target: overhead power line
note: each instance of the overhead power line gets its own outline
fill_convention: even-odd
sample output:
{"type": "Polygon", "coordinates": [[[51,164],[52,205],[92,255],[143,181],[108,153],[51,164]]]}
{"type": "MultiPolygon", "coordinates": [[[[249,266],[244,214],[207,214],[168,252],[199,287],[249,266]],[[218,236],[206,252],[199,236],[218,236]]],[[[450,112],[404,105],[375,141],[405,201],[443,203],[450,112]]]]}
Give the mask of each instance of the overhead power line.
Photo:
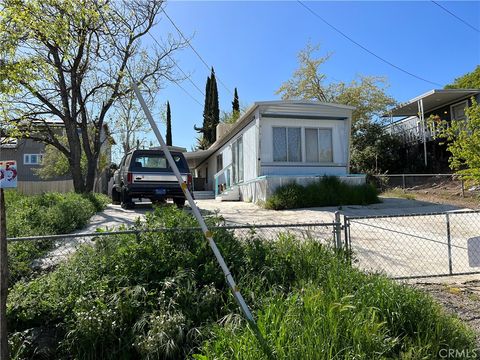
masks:
{"type": "Polygon", "coordinates": [[[304,8],[331,28],[337,32],[345,38],[365,51],[383,62],[400,71],[408,75],[417,79],[431,84],[436,86],[443,87],[443,85],[426,79],[412,73],[396,65],[375,53],[356,41],[326,20],[317,13],[303,2],[299,0],[297,0],[300,5],[304,7],[304,8]]]}
{"type": "MultiPolygon", "coordinates": [[[[175,60],[167,51],[166,54],[168,57],[180,71],[191,84],[204,96],[205,96],[204,92],[201,90],[185,72],[175,60]]],[[[180,85],[178,81],[172,79],[171,81],[173,82],[183,90],[190,97],[196,102],[203,106],[199,101],[195,98],[184,88],[180,85]]],[[[113,11],[117,17],[121,21],[128,27],[130,26],[126,20],[122,18],[114,8],[112,8],[113,11]]],[[[159,47],[164,51],[163,47],[153,35],[149,32],[147,32],[147,33],[159,47]]],[[[151,58],[148,55],[147,53],[147,58],[151,58]]]]}
{"type": "MultiPolygon", "coordinates": [[[[204,59],[200,54],[193,46],[190,41],[183,33],[175,23],[166,12],[164,8],[163,6],[162,10],[165,15],[170,22],[181,36],[188,45],[201,61],[210,72],[211,67],[204,59]]],[[[234,96],[233,92],[232,92],[218,76],[219,75],[215,74],[216,78],[227,91],[233,96],[234,96]]]]}
{"type": "Polygon", "coordinates": [[[477,32],[480,33],[480,29],[478,28],[477,28],[452,12],[437,2],[432,0],[431,2],[435,4],[435,5],[439,7],[446,12],[472,29],[477,32]]]}

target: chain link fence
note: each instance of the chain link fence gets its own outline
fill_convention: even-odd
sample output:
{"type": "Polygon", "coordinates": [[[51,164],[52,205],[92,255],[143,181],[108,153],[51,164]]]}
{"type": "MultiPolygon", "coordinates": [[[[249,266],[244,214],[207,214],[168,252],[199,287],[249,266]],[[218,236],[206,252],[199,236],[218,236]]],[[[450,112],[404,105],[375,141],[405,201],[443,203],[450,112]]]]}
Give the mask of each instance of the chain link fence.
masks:
{"type": "Polygon", "coordinates": [[[375,272],[381,272],[392,278],[405,278],[428,277],[471,274],[480,273],[480,211],[456,211],[452,212],[408,215],[373,216],[357,217],[345,217],[344,228],[346,247],[352,252],[352,263],[363,270],[375,272]]]}
{"type": "MultiPolygon", "coordinates": [[[[203,236],[202,228],[162,228],[158,229],[136,229],[60,235],[12,238],[7,239],[8,243],[9,263],[9,287],[21,280],[28,280],[53,269],[61,263],[67,261],[80,247],[85,246],[95,247],[99,240],[103,242],[118,241],[120,235],[131,237],[138,240],[145,234],[152,234],[159,233],[180,236],[186,236],[190,233],[199,233],[195,235],[203,236]]],[[[292,235],[299,241],[306,239],[313,239],[331,247],[339,246],[341,224],[337,215],[337,221],[329,223],[309,223],[287,224],[226,225],[210,228],[214,235],[218,231],[227,231],[232,233],[237,239],[244,240],[255,238],[264,241],[274,241],[284,234],[292,235]]]]}
{"type": "Polygon", "coordinates": [[[406,191],[419,191],[434,192],[438,190],[458,196],[466,197],[480,194],[480,188],[476,186],[469,186],[459,175],[453,174],[384,174],[380,175],[373,175],[375,184],[380,190],[385,191],[397,188],[406,191]]]}

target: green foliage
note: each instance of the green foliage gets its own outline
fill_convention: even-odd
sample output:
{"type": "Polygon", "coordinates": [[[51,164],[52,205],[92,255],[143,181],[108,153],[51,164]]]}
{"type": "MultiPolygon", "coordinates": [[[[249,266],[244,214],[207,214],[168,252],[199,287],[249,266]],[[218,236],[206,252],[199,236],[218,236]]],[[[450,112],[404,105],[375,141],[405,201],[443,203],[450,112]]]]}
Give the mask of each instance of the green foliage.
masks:
{"type": "Polygon", "coordinates": [[[375,187],[369,184],[361,185],[350,185],[341,181],[336,177],[324,177],[317,182],[311,183],[306,186],[299,185],[295,183],[288,184],[277,188],[272,196],[268,198],[265,204],[265,208],[277,210],[308,207],[348,205],[365,205],[380,202],[375,187]]]}
{"type": "Polygon", "coordinates": [[[368,76],[360,75],[349,83],[341,82],[327,82],[327,75],[322,73],[321,66],[330,58],[330,54],[323,57],[314,57],[314,53],[319,50],[319,46],[314,46],[307,44],[306,48],[298,53],[299,67],[294,73],[291,79],[281,85],[275,94],[281,94],[282,99],[300,99],[343,104],[355,107],[352,114],[352,136],[351,159],[354,170],[358,172],[375,173],[390,170],[395,170],[398,165],[398,159],[401,142],[385,132],[380,122],[376,122],[387,110],[395,104],[395,100],[386,93],[387,85],[386,78],[378,76],[368,76]]]}
{"type": "MultiPolygon", "coordinates": [[[[61,234],[67,233],[85,226],[92,215],[104,209],[109,200],[104,194],[87,194],[83,195],[71,193],[63,194],[53,193],[31,196],[25,196],[15,191],[6,191],[7,237],[35,236],[61,234]]],[[[8,254],[10,281],[14,281],[32,275],[32,261],[49,251],[53,245],[53,241],[45,240],[32,242],[28,241],[9,243],[8,254]]]]}
{"type": "Polygon", "coordinates": [[[213,67],[211,70],[211,75],[207,78],[205,94],[205,99],[203,117],[203,123],[201,128],[194,127],[197,132],[201,134],[201,137],[197,141],[197,149],[206,149],[216,141],[216,126],[219,124],[220,116],[218,94],[217,84],[213,67]]]}
{"type": "Polygon", "coordinates": [[[444,138],[447,143],[447,149],[451,154],[449,161],[450,168],[458,173],[465,179],[476,183],[480,183],[480,106],[472,97],[472,105],[466,109],[467,120],[452,120],[448,126],[444,121],[442,130],[439,136],[444,138]]]}
{"type": "Polygon", "coordinates": [[[294,73],[291,79],[281,85],[275,94],[281,94],[282,99],[295,99],[314,100],[324,102],[331,102],[354,106],[355,110],[353,111],[352,120],[354,125],[357,121],[371,121],[372,117],[381,115],[391,106],[395,104],[394,99],[385,93],[387,82],[385,78],[376,76],[359,76],[348,84],[344,82],[327,82],[327,75],[322,73],[320,67],[329,60],[331,53],[323,57],[314,58],[313,54],[319,50],[319,45],[314,46],[308,43],[306,48],[298,53],[299,68],[294,73]]]}
{"type": "Polygon", "coordinates": [[[477,65],[477,66],[473,71],[455,79],[455,81],[451,84],[445,86],[446,89],[479,89],[480,87],[480,65],[477,65]]]}
{"type": "Polygon", "coordinates": [[[0,116],[3,130],[15,129],[15,134],[7,134],[11,136],[19,135],[55,147],[67,160],[76,192],[82,193],[92,191],[94,184],[94,173],[105,142],[101,135],[109,118],[119,101],[129,96],[133,92],[126,68],[131,72],[142,89],[158,89],[161,79],[172,78],[173,60],[169,60],[173,52],[185,44],[181,41],[170,39],[164,47],[160,44],[146,57],[142,40],[155,24],[162,5],[162,0],[127,2],[116,2],[89,0],[79,2],[58,0],[31,0],[27,1],[3,0],[0,6],[0,48],[2,52],[0,63],[0,116]],[[52,121],[65,125],[68,147],[60,141],[58,126],[52,125],[52,121]],[[89,170],[82,172],[85,160],[89,170]]]}
{"type": "Polygon", "coordinates": [[[401,162],[399,149],[401,148],[402,144],[401,140],[396,136],[386,133],[384,127],[380,124],[367,121],[358,121],[353,125],[351,155],[351,172],[365,172],[368,174],[375,174],[384,173],[388,171],[392,172],[401,171],[401,162]]]}
{"type": "MultiPolygon", "coordinates": [[[[379,277],[369,277],[369,283],[352,272],[353,277],[350,286],[337,288],[336,283],[347,281],[348,273],[343,272],[339,274],[333,273],[327,283],[319,286],[311,283],[307,284],[298,291],[285,295],[277,292],[269,297],[265,307],[258,314],[258,325],[262,333],[267,334],[266,340],[276,359],[376,359],[419,359],[436,358],[440,350],[449,348],[464,349],[473,352],[475,335],[458,320],[444,314],[443,310],[429,296],[379,277]]],[[[213,337],[206,341],[201,352],[206,359],[266,359],[256,338],[246,325],[228,324],[215,326],[213,337]]]]}
{"type": "Polygon", "coordinates": [[[320,66],[329,60],[331,54],[318,58],[312,58],[312,54],[319,50],[320,46],[308,43],[305,49],[302,50],[296,55],[299,63],[299,68],[293,73],[292,78],[282,84],[275,94],[281,94],[282,99],[297,99],[314,100],[322,102],[327,102],[332,101],[332,88],[325,84],[327,76],[319,72],[318,70],[320,66]]]}
{"type": "MultiPolygon", "coordinates": [[[[71,174],[71,171],[69,161],[66,155],[58,150],[57,148],[51,145],[46,145],[42,161],[41,167],[33,170],[39,177],[46,180],[71,174]]],[[[97,160],[97,171],[100,172],[108,166],[107,156],[103,150],[97,160]]],[[[80,162],[81,173],[85,176],[87,173],[88,161],[84,151],[82,151],[80,162]]],[[[59,136],[58,141],[64,145],[68,150],[68,139],[64,136],[59,136]]],[[[83,146],[81,146],[82,150],[83,146]]]]}
{"type": "MultiPolygon", "coordinates": [[[[41,340],[30,336],[37,328],[55,329],[54,338],[46,352],[54,359],[172,359],[187,358],[197,352],[196,359],[262,359],[262,352],[243,320],[235,314],[238,310],[221,272],[201,231],[188,230],[196,224],[194,217],[172,207],[157,209],[147,216],[146,223],[137,227],[153,229],[166,226],[170,231],[144,233],[137,236],[121,235],[98,238],[94,246],[84,246],[67,261],[53,271],[29,282],[20,282],[11,290],[7,311],[11,335],[12,350],[29,359],[42,345],[41,340]]],[[[236,238],[230,230],[215,230],[214,236],[248,303],[254,312],[270,346],[279,359],[348,357],[353,358],[398,358],[407,352],[413,359],[435,354],[442,347],[472,349],[475,345],[473,333],[454,318],[445,314],[429,296],[403,285],[397,284],[381,276],[364,274],[350,266],[342,253],[335,253],[314,239],[299,240],[288,234],[282,234],[268,242],[253,232],[242,239],[236,238]]],[[[214,225],[215,219],[208,219],[209,226],[214,225]]]]}

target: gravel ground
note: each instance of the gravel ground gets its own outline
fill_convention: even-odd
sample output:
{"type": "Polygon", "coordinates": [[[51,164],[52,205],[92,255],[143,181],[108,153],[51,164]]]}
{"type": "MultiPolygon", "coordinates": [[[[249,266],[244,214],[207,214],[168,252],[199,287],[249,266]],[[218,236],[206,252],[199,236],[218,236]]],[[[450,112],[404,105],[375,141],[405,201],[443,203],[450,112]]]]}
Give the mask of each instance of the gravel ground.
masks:
{"type": "Polygon", "coordinates": [[[463,283],[450,283],[448,284],[435,282],[427,283],[417,283],[414,286],[429,293],[450,313],[455,314],[463,321],[471,327],[475,332],[477,336],[477,347],[480,348],[480,279],[470,280],[463,283]]]}

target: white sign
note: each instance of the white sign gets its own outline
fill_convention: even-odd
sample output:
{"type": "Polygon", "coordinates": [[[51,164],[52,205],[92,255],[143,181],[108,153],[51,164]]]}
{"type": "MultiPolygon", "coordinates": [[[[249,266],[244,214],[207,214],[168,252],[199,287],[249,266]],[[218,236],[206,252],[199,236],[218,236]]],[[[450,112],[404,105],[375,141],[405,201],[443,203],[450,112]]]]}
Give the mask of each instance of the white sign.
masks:
{"type": "Polygon", "coordinates": [[[5,161],[0,161],[0,188],[17,188],[17,170],[16,161],[10,160],[5,161]]]}
{"type": "Polygon", "coordinates": [[[479,267],[480,265],[480,237],[474,237],[467,240],[468,255],[469,265],[471,267],[479,267]]]}

